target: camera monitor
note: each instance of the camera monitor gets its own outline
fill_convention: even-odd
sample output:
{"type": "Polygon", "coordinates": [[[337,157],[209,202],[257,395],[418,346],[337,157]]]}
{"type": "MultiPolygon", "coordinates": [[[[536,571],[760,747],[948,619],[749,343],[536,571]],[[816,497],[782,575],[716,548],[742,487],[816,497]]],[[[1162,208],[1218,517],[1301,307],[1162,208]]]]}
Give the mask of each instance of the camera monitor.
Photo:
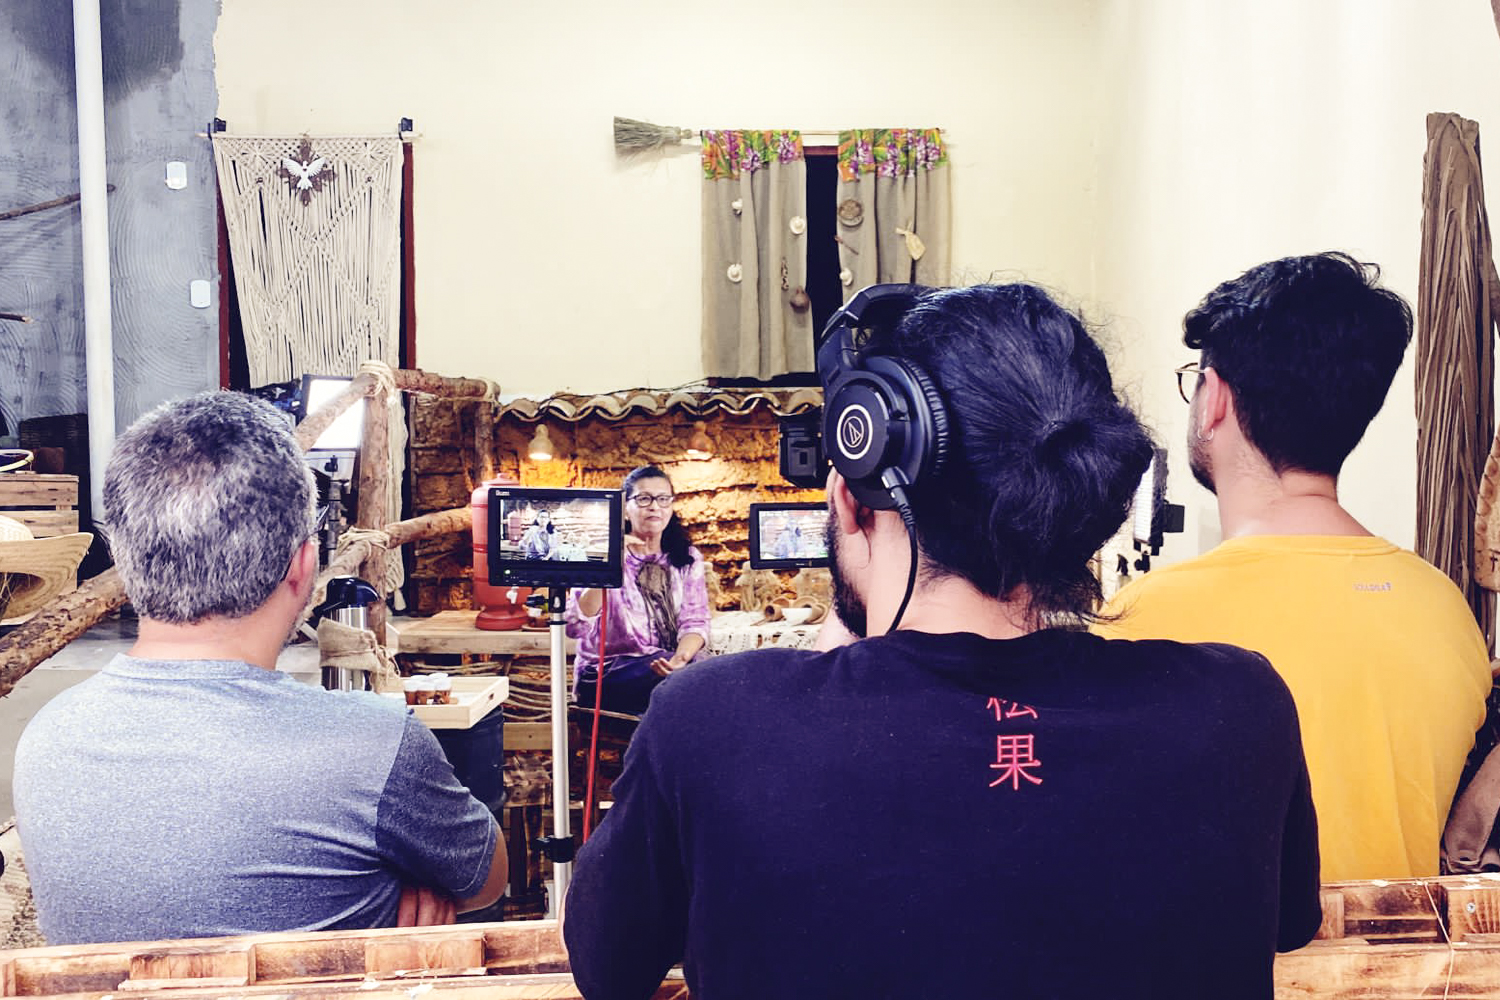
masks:
{"type": "Polygon", "coordinates": [[[780,502],[750,504],[749,534],[751,567],[757,569],[788,569],[827,566],[829,561],[826,536],[828,513],[826,504],[813,502],[780,502]]]}
{"type": "Polygon", "coordinates": [[[489,490],[488,528],[489,582],[496,586],[571,587],[619,588],[622,581],[622,494],[617,490],[538,488],[500,486],[489,490]]]}

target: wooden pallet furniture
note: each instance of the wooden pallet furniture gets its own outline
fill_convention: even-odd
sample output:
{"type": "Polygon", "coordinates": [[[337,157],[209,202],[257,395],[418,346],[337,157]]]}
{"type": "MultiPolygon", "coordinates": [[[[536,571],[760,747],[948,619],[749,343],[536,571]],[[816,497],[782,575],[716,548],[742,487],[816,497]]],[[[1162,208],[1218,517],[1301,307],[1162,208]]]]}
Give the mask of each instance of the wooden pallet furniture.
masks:
{"type": "MultiPolygon", "coordinates": [[[[517,923],[458,925],[444,927],[268,934],[178,941],[64,946],[0,952],[0,996],[44,996],[148,998],[238,997],[299,997],[359,1000],[407,1000],[425,994],[508,1000],[581,997],[570,976],[556,921],[530,921],[517,923]]],[[[654,996],[660,1000],[686,997],[681,978],[666,983],[654,996]]]]}
{"type": "Polygon", "coordinates": [[[78,501],[79,481],[76,475],[42,474],[13,472],[0,474],[0,514],[18,521],[27,526],[36,538],[54,537],[77,532],[79,528],[78,501]]]}
{"type": "Polygon", "coordinates": [[[1410,880],[1330,883],[1322,891],[1324,921],[1317,939],[1306,947],[1277,957],[1276,1000],[1312,998],[1391,1000],[1424,997],[1478,998],[1500,996],[1500,874],[1410,880]]]}
{"type": "MultiPolygon", "coordinates": [[[[334,1000],[440,1000],[533,1000],[581,997],[567,972],[567,960],[554,920],[428,928],[273,934],[200,940],[51,947],[0,952],[0,997],[68,996],[74,1000],[191,1000],[223,997],[334,1000]]],[[[1274,996],[1279,1000],[1410,1000],[1421,997],[1479,998],[1500,996],[1500,879],[1500,875],[1383,882],[1332,883],[1322,890],[1324,920],[1317,941],[1276,959],[1274,996]]],[[[675,973],[655,993],[656,1000],[685,1000],[688,991],[675,973]]]]}

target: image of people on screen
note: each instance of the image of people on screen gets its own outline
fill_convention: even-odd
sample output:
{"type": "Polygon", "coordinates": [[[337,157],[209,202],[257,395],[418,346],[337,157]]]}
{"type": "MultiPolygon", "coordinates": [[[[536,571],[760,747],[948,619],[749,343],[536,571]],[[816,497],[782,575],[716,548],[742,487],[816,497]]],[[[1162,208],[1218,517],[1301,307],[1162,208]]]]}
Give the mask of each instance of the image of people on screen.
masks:
{"type": "Polygon", "coordinates": [[[827,514],[824,509],[792,512],[771,512],[763,515],[760,538],[761,558],[778,560],[821,559],[827,556],[825,533],[827,514]]]}
{"type": "Polygon", "coordinates": [[[500,558],[514,560],[564,562],[607,562],[609,549],[609,506],[607,502],[593,499],[559,500],[528,500],[501,500],[501,515],[506,529],[500,545],[500,558]]]}

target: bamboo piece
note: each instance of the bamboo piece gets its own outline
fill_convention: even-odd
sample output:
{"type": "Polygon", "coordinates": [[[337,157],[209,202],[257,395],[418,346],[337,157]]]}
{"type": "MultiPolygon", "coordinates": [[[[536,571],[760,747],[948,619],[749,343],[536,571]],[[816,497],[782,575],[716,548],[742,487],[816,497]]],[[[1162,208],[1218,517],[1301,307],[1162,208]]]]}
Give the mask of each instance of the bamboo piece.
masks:
{"type": "MultiPolygon", "coordinates": [[[[377,381],[372,390],[367,404],[357,489],[358,497],[356,527],[377,529],[387,524],[390,492],[389,419],[389,395],[385,386],[377,381]]],[[[385,631],[387,587],[386,578],[387,568],[385,551],[372,546],[357,574],[373,586],[379,598],[369,606],[367,628],[374,633],[377,642],[384,644],[385,631]]]]}

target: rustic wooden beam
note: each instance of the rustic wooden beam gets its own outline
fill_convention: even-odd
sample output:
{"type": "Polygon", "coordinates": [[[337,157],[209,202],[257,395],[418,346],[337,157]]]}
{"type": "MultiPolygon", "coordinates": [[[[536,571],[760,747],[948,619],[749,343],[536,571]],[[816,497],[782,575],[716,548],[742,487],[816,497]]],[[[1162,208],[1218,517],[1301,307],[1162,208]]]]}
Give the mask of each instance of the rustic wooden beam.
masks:
{"type": "Polygon", "coordinates": [[[396,387],[404,391],[425,393],[452,399],[489,397],[493,392],[492,383],[482,379],[446,377],[415,369],[395,369],[392,373],[396,387]]]}
{"type": "Polygon", "coordinates": [[[126,603],[127,597],[115,569],[111,568],[87,581],[73,592],[63,595],[22,625],[0,638],[0,698],[9,693],[23,677],[39,664],[85,632],[106,615],[126,603]]]}

